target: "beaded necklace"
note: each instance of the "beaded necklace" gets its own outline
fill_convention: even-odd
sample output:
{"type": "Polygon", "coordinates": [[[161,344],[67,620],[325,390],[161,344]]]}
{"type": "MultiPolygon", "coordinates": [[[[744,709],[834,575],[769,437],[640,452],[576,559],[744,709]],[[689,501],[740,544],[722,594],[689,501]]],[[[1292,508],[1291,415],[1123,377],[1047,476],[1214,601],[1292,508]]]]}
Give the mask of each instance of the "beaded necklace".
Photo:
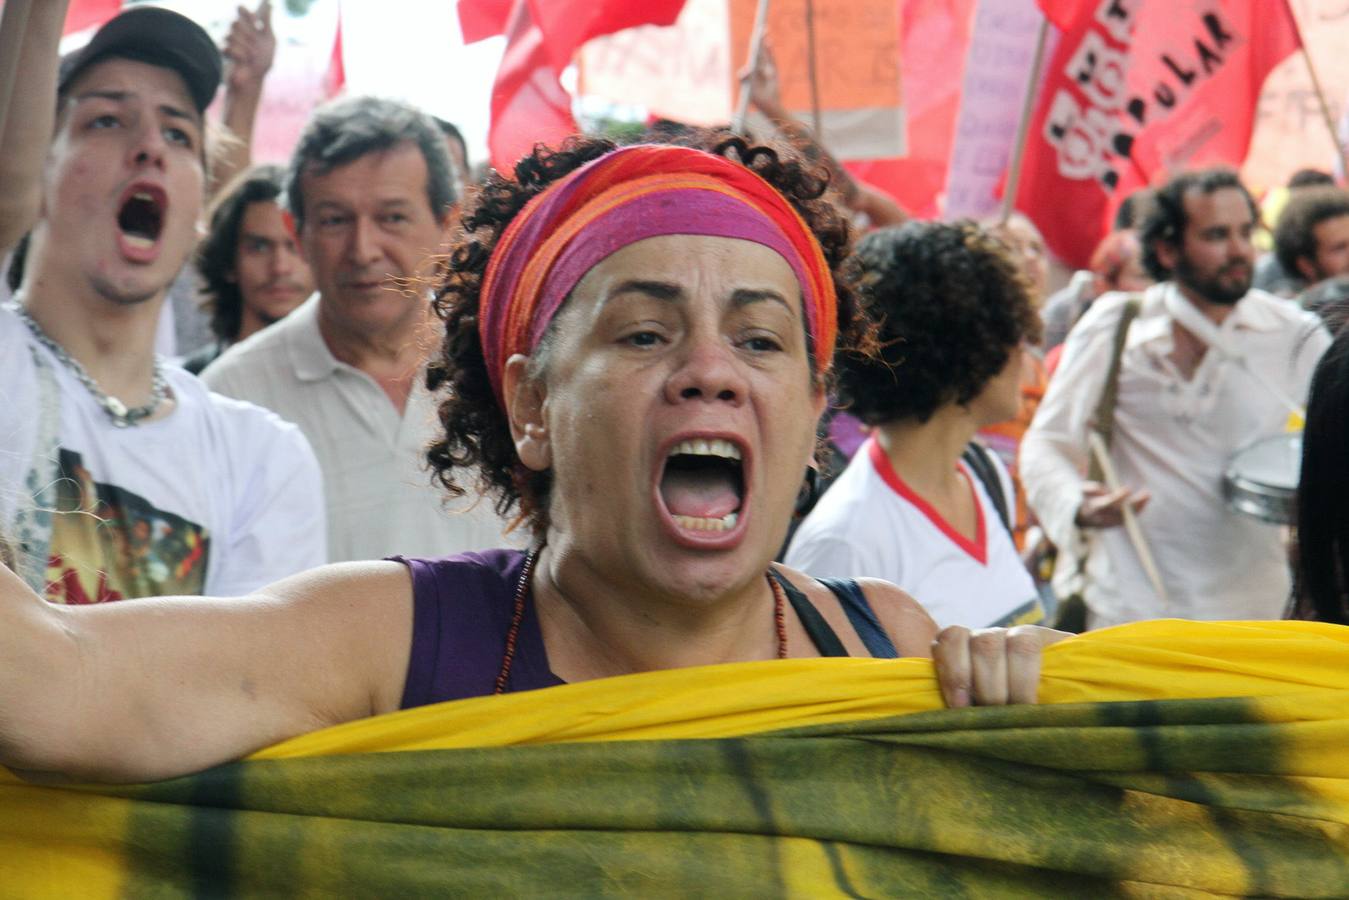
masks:
{"type": "MultiPolygon", "coordinates": [[[[512,615],[507,634],[506,646],[501,667],[495,683],[494,694],[502,694],[506,692],[510,674],[516,652],[519,632],[523,619],[526,598],[531,594],[531,577],[538,554],[538,550],[531,550],[526,557],[516,588],[512,615]]],[[[775,578],[767,572],[765,576],[774,595],[774,619],[777,642],[777,659],[787,658],[787,640],[785,618],[785,593],[775,578]]]]}

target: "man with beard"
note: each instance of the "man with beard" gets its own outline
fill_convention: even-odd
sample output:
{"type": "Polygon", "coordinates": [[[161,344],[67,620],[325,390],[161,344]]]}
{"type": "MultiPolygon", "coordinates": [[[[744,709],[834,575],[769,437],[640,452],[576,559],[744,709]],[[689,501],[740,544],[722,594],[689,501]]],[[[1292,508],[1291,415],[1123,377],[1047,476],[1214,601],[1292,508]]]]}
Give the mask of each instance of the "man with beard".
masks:
{"type": "Polygon", "coordinates": [[[1090,628],[1147,618],[1246,619],[1279,617],[1286,604],[1290,582],[1279,528],[1228,510],[1222,495],[1222,477],[1231,455],[1258,440],[1286,431],[1295,404],[1304,403],[1312,370],[1331,339],[1315,317],[1251,285],[1255,253],[1251,240],[1258,214],[1250,194],[1230,170],[1208,170],[1181,174],[1159,191],[1141,232],[1145,266],[1158,283],[1141,294],[1112,294],[1099,299],[1069,334],[1061,363],[1022,446],[1021,472],[1031,506],[1056,545],[1079,547],[1086,555],[1084,595],[1090,628]],[[1087,478],[1090,430],[1104,434],[1121,487],[1113,491],[1087,478]],[[1135,508],[1168,597],[1158,596],[1122,523],[1125,505],[1135,508]],[[1117,340],[1122,338],[1117,380],[1109,385],[1117,340]]]}
{"type": "Polygon", "coordinates": [[[300,431],[260,408],[212,394],[194,377],[154,355],[154,335],[166,291],[194,246],[205,186],[204,113],[221,81],[221,57],[207,34],[188,18],[163,9],[139,6],[108,21],[85,47],[58,62],[56,53],[65,3],[37,4],[0,24],[0,46],[22,46],[15,81],[3,85],[8,112],[0,138],[0,196],[28,198],[0,228],[0,253],[26,230],[28,235],[17,304],[0,308],[0,358],[4,403],[0,405],[0,528],[17,544],[20,569],[53,602],[75,604],[168,594],[239,595],[325,560],[322,490],[316,459],[300,431]]]}

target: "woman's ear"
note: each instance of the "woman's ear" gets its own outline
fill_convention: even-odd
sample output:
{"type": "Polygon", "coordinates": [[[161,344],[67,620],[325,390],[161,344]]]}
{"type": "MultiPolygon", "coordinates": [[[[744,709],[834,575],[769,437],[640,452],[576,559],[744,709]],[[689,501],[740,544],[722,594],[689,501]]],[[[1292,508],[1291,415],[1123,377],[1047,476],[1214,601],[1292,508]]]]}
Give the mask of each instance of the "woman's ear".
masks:
{"type": "Polygon", "coordinates": [[[503,392],[512,436],[519,459],[528,468],[535,471],[545,471],[551,467],[551,449],[545,417],[546,398],[542,382],[530,376],[529,369],[530,357],[515,353],[507,362],[503,378],[503,392]]]}

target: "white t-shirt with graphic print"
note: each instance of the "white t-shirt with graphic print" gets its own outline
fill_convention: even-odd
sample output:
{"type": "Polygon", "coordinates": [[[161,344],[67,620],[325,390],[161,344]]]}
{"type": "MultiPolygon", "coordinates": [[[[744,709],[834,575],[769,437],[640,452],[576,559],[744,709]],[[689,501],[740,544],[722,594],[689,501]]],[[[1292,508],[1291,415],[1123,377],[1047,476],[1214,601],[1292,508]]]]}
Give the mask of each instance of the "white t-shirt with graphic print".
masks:
{"type": "Polygon", "coordinates": [[[326,523],[320,472],[314,454],[297,427],[256,406],[212,394],[197,378],[172,365],[164,370],[177,405],[166,417],[130,427],[117,428],[85,387],[57,357],[37,342],[12,307],[0,307],[0,498],[0,530],[19,550],[21,574],[40,592],[56,603],[82,603],[167,594],[239,595],[326,561],[326,523]]]}
{"type": "MultiPolygon", "coordinates": [[[[941,627],[958,624],[972,628],[1040,622],[1044,614],[1035,586],[980,479],[962,461],[958,466],[974,493],[978,518],[975,540],[966,539],[905,483],[874,438],[868,440],[800,525],[785,557],[786,564],[816,577],[877,578],[892,582],[913,596],[941,627]]],[[[1010,478],[994,454],[989,453],[1010,509],[1015,509],[1010,478]]]]}

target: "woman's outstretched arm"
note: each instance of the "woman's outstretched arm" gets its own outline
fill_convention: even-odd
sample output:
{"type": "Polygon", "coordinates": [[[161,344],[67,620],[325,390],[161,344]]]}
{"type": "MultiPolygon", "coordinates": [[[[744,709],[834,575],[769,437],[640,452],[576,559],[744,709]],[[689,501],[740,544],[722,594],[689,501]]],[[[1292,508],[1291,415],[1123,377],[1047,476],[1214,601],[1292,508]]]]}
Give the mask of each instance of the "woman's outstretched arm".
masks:
{"type": "Polygon", "coordinates": [[[11,571],[0,565],[0,764],[28,775],[54,775],[81,780],[142,781],[165,779],[231,760],[296,734],[398,708],[408,659],[412,615],[411,582],[405,567],[394,562],[336,564],[296,575],[242,598],[148,598],[80,607],[48,605],[11,571]]]}

